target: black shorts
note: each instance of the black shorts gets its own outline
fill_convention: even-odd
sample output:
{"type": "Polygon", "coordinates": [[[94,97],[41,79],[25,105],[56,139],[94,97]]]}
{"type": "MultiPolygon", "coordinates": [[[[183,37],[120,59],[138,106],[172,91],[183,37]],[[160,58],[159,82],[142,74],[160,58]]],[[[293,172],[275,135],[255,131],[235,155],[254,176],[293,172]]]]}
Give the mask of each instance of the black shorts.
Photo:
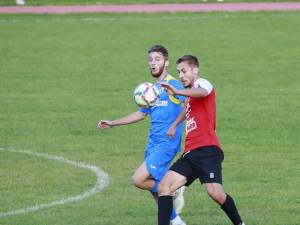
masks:
{"type": "Polygon", "coordinates": [[[183,154],[171,167],[170,170],[174,171],[186,177],[188,182],[184,185],[189,186],[195,179],[199,178],[201,183],[217,183],[222,184],[222,163],[224,159],[224,155],[222,150],[216,146],[206,146],[183,154]]]}

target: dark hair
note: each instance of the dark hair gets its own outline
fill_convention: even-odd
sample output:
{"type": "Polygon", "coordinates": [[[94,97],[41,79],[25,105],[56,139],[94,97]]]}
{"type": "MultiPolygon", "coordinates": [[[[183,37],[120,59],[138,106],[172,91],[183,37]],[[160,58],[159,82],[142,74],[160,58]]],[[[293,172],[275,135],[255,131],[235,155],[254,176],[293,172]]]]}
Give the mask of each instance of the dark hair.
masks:
{"type": "Polygon", "coordinates": [[[168,51],[164,46],[160,45],[156,45],[152,46],[148,51],[148,55],[149,54],[153,52],[160,52],[166,60],[167,58],[168,60],[168,51]]]}
{"type": "Polygon", "coordinates": [[[185,55],[183,56],[178,59],[177,59],[176,63],[177,65],[181,63],[182,62],[187,62],[189,66],[195,67],[199,67],[199,62],[197,57],[192,55],[185,55]]]}

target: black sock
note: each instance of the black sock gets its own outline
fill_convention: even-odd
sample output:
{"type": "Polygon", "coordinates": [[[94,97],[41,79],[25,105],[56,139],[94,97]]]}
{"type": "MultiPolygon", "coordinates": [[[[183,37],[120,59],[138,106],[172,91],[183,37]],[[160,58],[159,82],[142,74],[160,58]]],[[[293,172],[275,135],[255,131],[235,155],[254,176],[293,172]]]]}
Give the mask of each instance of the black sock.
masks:
{"type": "Polygon", "coordinates": [[[234,201],[231,197],[230,195],[226,194],[227,196],[225,201],[221,207],[226,214],[230,219],[234,225],[241,225],[242,223],[242,221],[237,209],[235,205],[234,201]]]}
{"type": "Polygon", "coordinates": [[[160,196],[158,199],[158,225],[169,225],[170,223],[170,217],[172,212],[173,206],[173,200],[172,196],[160,196]]]}

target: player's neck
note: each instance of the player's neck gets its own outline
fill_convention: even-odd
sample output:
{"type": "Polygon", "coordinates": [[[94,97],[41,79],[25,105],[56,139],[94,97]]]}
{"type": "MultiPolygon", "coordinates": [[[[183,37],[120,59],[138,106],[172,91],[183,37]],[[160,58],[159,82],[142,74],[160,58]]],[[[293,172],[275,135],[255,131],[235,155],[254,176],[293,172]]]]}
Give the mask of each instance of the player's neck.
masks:
{"type": "Polygon", "coordinates": [[[200,77],[199,75],[196,75],[194,78],[193,84],[194,83],[201,78],[200,77]]]}
{"type": "Polygon", "coordinates": [[[165,69],[160,76],[156,78],[157,81],[161,81],[165,79],[168,75],[168,73],[165,69]]]}
{"type": "Polygon", "coordinates": [[[199,75],[195,76],[195,77],[189,88],[194,87],[195,82],[199,79],[200,79],[200,76],[199,75]]]}

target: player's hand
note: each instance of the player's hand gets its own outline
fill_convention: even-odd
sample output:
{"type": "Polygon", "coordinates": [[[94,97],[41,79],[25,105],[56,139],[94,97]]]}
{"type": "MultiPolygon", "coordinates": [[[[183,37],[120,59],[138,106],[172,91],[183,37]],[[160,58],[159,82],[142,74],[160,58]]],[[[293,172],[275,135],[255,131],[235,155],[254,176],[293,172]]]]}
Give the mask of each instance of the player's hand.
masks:
{"type": "Polygon", "coordinates": [[[100,129],[108,129],[113,127],[112,122],[113,121],[105,120],[100,120],[99,122],[98,120],[97,127],[100,129]]]}
{"type": "Polygon", "coordinates": [[[165,90],[169,93],[167,94],[172,95],[176,94],[176,89],[172,86],[166,82],[161,82],[160,84],[164,89],[165,87],[165,90]]]}
{"type": "Polygon", "coordinates": [[[174,137],[176,132],[176,127],[172,126],[168,129],[167,134],[167,135],[170,139],[174,137]]]}

